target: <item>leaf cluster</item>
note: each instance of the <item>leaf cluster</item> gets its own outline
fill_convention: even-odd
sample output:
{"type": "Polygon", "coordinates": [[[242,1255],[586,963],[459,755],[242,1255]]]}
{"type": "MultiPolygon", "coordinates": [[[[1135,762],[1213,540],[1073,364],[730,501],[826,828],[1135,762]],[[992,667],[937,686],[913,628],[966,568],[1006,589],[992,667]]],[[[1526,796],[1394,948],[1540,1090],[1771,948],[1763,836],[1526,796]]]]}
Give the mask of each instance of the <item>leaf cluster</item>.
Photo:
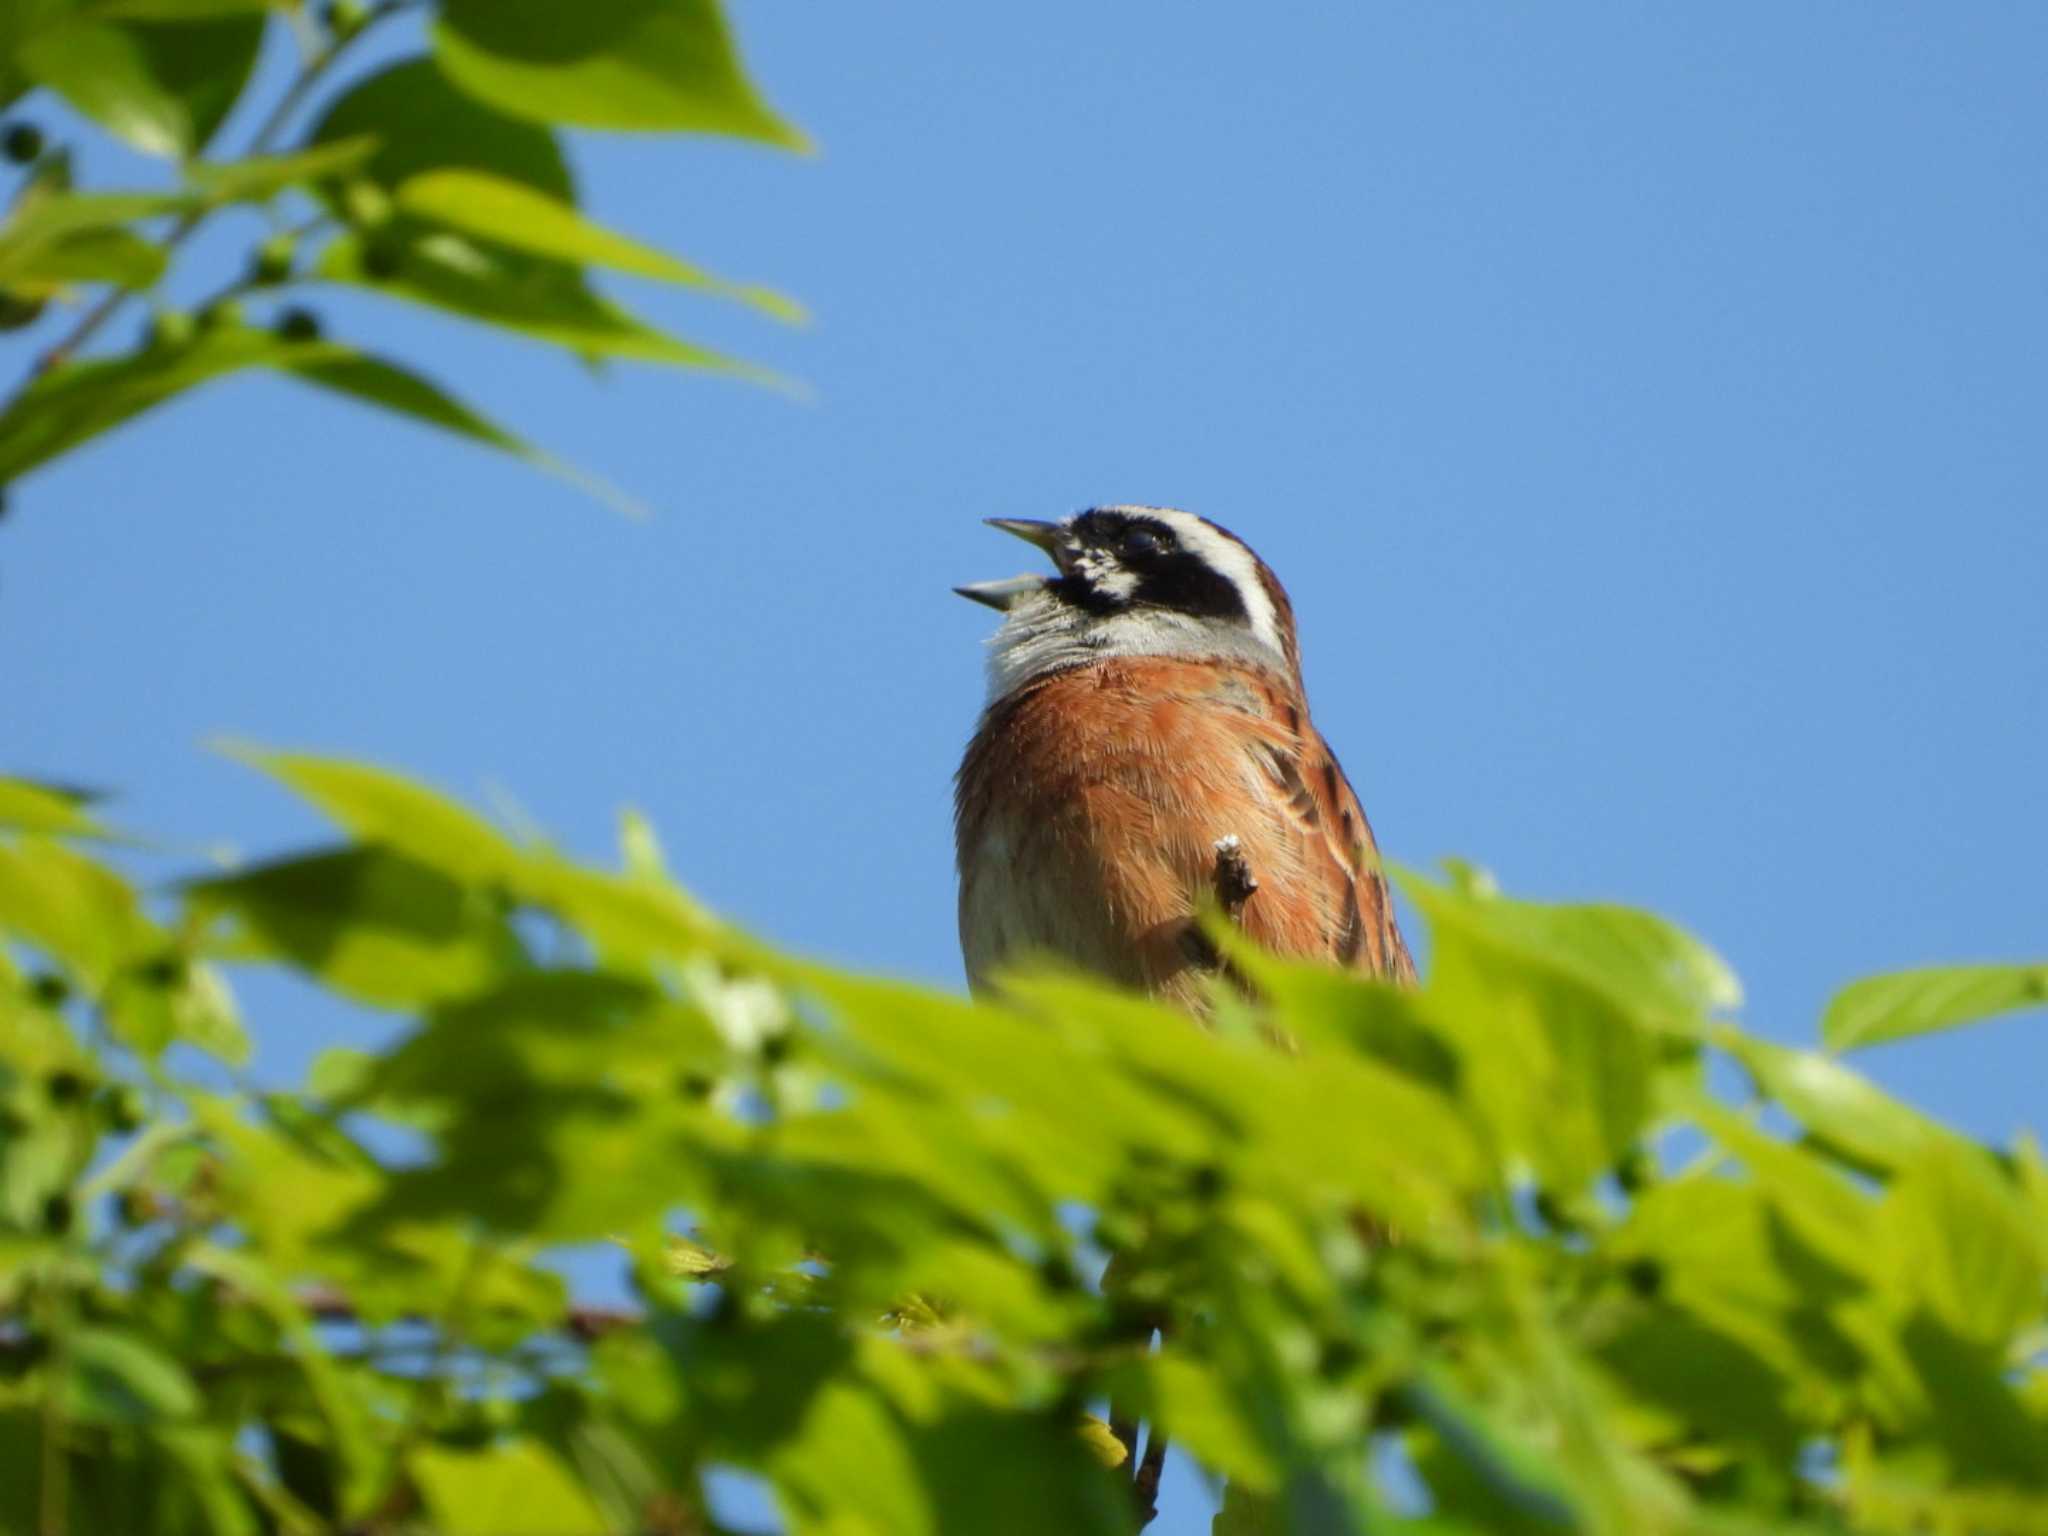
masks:
{"type": "Polygon", "coordinates": [[[601,270],[683,287],[787,322],[802,318],[796,305],[763,287],[734,283],[596,223],[584,213],[560,137],[564,128],[717,133],[784,148],[803,148],[803,137],[770,108],[745,74],[717,0],[384,0],[311,9],[285,0],[6,0],[0,7],[0,111],[49,91],[103,131],[164,164],[164,184],[141,190],[75,187],[72,151],[22,116],[10,120],[4,147],[21,168],[0,227],[0,329],[23,329],[53,309],[78,312],[0,411],[0,487],[182,392],[228,374],[261,367],[527,460],[618,503],[619,493],[565,468],[407,364],[330,337],[307,295],[354,288],[558,348],[591,365],[623,359],[773,381],[767,372],[666,332],[598,289],[591,273],[601,270]],[[197,230],[220,223],[243,232],[246,256],[212,277],[181,271],[180,252],[197,230]],[[154,317],[131,346],[100,347],[108,322],[136,298],[150,300],[154,317]],[[180,308],[167,297],[175,282],[208,290],[180,308]],[[407,46],[363,48],[373,32],[407,46]]]}
{"type": "Polygon", "coordinates": [[[1221,999],[1214,1028],[1066,974],[1022,972],[986,1003],[807,963],[716,919],[670,880],[646,826],[629,817],[618,870],[589,868],[392,774],[348,762],[247,753],[339,828],[334,844],[142,896],[115,871],[91,806],[32,783],[0,784],[0,1531],[446,1532],[493,1536],[716,1531],[715,1475],[735,1469],[766,1479],[790,1531],[1124,1533],[1139,1521],[1103,1405],[1145,1418],[1226,1489],[1218,1532],[1604,1533],[2048,1531],[2048,1165],[2033,1142],[1983,1147],[1887,1096],[1843,1060],[1845,1050],[2041,1001],[2048,968],[1990,966],[1871,979],[1841,994],[1815,1051],[1772,1044],[1731,1024],[1735,980],[1704,946],[1645,913],[1508,900],[1468,871],[1407,884],[1432,936],[1427,984],[1401,990],[1232,948],[1243,988],[1221,999]],[[292,1092],[242,1082],[247,1045],[226,977],[266,964],[404,1021],[388,1050],[328,1052],[292,1092]],[[579,1305],[560,1258],[611,1253],[631,1307],[579,1305]]]}

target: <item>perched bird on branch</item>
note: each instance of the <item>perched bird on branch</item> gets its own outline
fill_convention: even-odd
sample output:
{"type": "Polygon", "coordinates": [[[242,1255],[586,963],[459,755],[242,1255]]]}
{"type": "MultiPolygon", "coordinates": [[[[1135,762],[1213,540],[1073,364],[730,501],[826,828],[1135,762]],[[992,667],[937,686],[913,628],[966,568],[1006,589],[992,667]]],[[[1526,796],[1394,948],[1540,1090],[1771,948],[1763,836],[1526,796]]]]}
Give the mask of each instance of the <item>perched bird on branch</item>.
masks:
{"type": "Polygon", "coordinates": [[[1263,948],[1405,981],[1413,976],[1368,821],[1335,755],[1308,718],[1291,603],[1270,569],[1229,530],[1181,510],[1112,505],[1056,522],[991,519],[991,524],[1044,550],[1056,571],[955,589],[1005,616],[991,646],[989,700],[957,776],[956,813],[960,934],[970,985],[981,991],[1001,964],[1041,952],[1196,1011],[1205,1003],[1204,973],[1219,964],[1197,915],[1218,904],[1263,948]]]}

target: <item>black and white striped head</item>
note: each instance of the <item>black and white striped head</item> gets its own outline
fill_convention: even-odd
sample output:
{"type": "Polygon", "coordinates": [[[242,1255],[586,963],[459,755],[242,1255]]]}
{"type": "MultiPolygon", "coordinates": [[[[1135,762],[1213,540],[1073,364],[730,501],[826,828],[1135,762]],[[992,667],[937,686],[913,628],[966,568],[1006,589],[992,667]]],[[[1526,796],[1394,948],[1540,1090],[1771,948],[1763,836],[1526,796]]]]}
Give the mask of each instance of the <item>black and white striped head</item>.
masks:
{"type": "Polygon", "coordinates": [[[1255,553],[1227,529],[1185,511],[1141,506],[1106,506],[1058,522],[990,518],[989,523],[1048,552],[1058,573],[956,587],[960,594],[1004,612],[1005,622],[992,641],[991,682],[995,698],[1051,671],[1117,656],[1164,655],[1219,657],[1264,666],[1299,681],[1292,611],[1282,586],[1255,553]]]}

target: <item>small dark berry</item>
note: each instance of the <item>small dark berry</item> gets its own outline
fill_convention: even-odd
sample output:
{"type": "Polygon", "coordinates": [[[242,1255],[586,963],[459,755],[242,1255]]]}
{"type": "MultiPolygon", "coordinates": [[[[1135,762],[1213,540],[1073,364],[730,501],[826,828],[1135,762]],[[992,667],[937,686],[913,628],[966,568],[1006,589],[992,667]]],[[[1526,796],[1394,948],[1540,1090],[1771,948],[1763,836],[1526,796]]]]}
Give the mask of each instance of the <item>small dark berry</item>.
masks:
{"type": "Polygon", "coordinates": [[[48,1196],[43,1207],[43,1222],[46,1231],[53,1235],[63,1235],[70,1230],[74,1214],[74,1205],[69,1195],[60,1192],[48,1196]]]}
{"type": "Polygon", "coordinates": [[[688,1098],[701,1101],[709,1098],[715,1089],[714,1080],[704,1073],[692,1072],[683,1075],[679,1083],[680,1091],[688,1098]]]}
{"type": "Polygon", "coordinates": [[[320,19],[328,31],[338,38],[352,37],[362,26],[367,18],[367,10],[359,0],[333,0],[320,9],[320,19]]]}
{"type": "Polygon", "coordinates": [[[52,1008],[61,1006],[70,996],[70,985],[60,976],[53,973],[44,973],[36,976],[31,983],[30,991],[33,998],[40,1005],[52,1008]]]}
{"type": "Polygon", "coordinates": [[[1215,1200],[1222,1194],[1226,1186],[1225,1172],[1216,1164],[1204,1163],[1191,1170],[1189,1176],[1189,1192],[1196,1200],[1206,1202],[1215,1200]]]}
{"type": "Polygon", "coordinates": [[[258,286],[271,286],[285,281],[292,273],[294,258],[294,243],[289,236],[278,236],[264,242],[252,256],[249,279],[258,286]]]}
{"type": "Polygon", "coordinates": [[[149,986],[167,989],[178,985],[185,979],[186,969],[183,958],[175,954],[167,954],[151,959],[138,969],[138,978],[149,986]]]}
{"type": "Polygon", "coordinates": [[[56,1104],[65,1105],[76,1103],[85,1095],[87,1088],[86,1080],[77,1072],[66,1069],[53,1072],[46,1081],[46,1090],[51,1101],[56,1104]]]}
{"type": "Polygon", "coordinates": [[[8,126],[0,140],[0,150],[10,162],[25,165],[31,163],[41,155],[45,141],[41,130],[31,123],[20,122],[8,126]]]}
{"type": "Polygon", "coordinates": [[[1055,1253],[1049,1255],[1041,1261],[1038,1271],[1040,1280],[1046,1289],[1055,1293],[1070,1292],[1078,1288],[1078,1278],[1070,1263],[1063,1255],[1055,1253]]]}
{"type": "Polygon", "coordinates": [[[772,1068],[780,1065],[788,1060],[793,1050],[793,1044],[788,1034],[775,1034],[762,1040],[759,1053],[762,1063],[766,1066],[772,1068]]]}
{"type": "Polygon", "coordinates": [[[297,306],[287,309],[277,318],[276,333],[285,340],[295,342],[310,342],[318,339],[321,334],[321,325],[317,316],[310,310],[297,306]]]}
{"type": "Polygon", "coordinates": [[[1577,1230],[1578,1225],[1569,1212],[1548,1190],[1537,1192],[1534,1203],[1536,1213],[1546,1226],[1557,1232],[1569,1232],[1577,1230]]]}
{"type": "Polygon", "coordinates": [[[1640,1257],[1628,1262],[1623,1268],[1622,1275],[1629,1288],[1637,1295],[1646,1300],[1654,1298],[1661,1291],[1664,1279],[1662,1266],[1653,1258],[1640,1257]]]}
{"type": "Polygon", "coordinates": [[[1348,1375],[1363,1362],[1363,1352],[1356,1342],[1346,1337],[1324,1341],[1318,1361],[1318,1373],[1326,1380],[1334,1381],[1348,1375]]]}
{"type": "Polygon", "coordinates": [[[145,1117],[145,1106],[141,1096],[133,1086],[118,1084],[108,1088],[100,1102],[100,1112],[108,1129],[118,1134],[128,1134],[139,1128],[145,1117]]]}
{"type": "Polygon", "coordinates": [[[1630,1150],[1622,1159],[1616,1168],[1616,1179],[1622,1190],[1632,1195],[1638,1193],[1654,1180],[1656,1172],[1655,1162],[1644,1149],[1638,1147],[1630,1150]]]}
{"type": "Polygon", "coordinates": [[[46,306],[46,301],[39,298],[30,298],[0,289],[0,330],[18,330],[30,324],[42,314],[46,306]]]}
{"type": "Polygon", "coordinates": [[[396,276],[402,265],[400,250],[390,240],[375,240],[364,247],[361,258],[363,273],[373,281],[387,281],[396,276]]]}

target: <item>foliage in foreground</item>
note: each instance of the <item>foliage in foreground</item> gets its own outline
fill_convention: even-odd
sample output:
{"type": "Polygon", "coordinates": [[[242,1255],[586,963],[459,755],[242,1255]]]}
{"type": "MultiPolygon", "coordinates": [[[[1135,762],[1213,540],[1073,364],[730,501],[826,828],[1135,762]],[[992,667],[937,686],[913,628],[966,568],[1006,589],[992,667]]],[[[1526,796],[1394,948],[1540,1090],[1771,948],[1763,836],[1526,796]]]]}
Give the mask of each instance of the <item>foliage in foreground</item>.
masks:
{"type": "Polygon", "coordinates": [[[73,150],[20,110],[0,126],[0,152],[20,169],[0,222],[0,330],[21,329],[53,310],[76,313],[0,410],[0,487],[189,390],[241,370],[265,369],[549,468],[616,502],[618,493],[562,466],[410,366],[330,337],[306,296],[326,289],[368,292],[561,349],[591,365],[618,360],[770,376],[656,327],[592,286],[593,268],[679,286],[789,321],[802,312],[777,293],[729,281],[594,222],[583,213],[560,128],[717,133],[782,148],[802,148],[804,138],[769,107],[745,74],[717,0],[345,0],[313,8],[296,0],[0,0],[0,110],[47,90],[126,146],[167,163],[168,184],[88,190],[75,186],[73,150]],[[224,224],[243,232],[241,264],[184,254],[196,232],[224,224]],[[110,324],[135,299],[148,299],[153,317],[130,341],[106,349],[110,324]],[[291,68],[265,69],[266,46],[289,37],[291,68]],[[174,303],[172,281],[208,290],[197,301],[174,303]]]}
{"type": "Polygon", "coordinates": [[[1834,1052],[2041,1000],[2048,967],[1909,973],[1851,987],[1824,1020],[1825,1053],[1772,1046],[1721,1021],[1735,984],[1700,945],[1641,913],[1507,901],[1471,877],[1408,886],[1431,929],[1430,980],[1412,993],[1241,953],[1259,1001],[1228,1006],[1216,1031],[1071,978],[1022,978],[1001,1008],[804,964],[714,920],[667,879],[646,830],[629,820],[621,874],[576,866],[400,779],[348,763],[275,756],[256,760],[334,819],[349,841],[143,899],[89,849],[105,830],[64,794],[0,782],[0,1531],[593,1533],[714,1531],[706,1473],[741,1468],[767,1478],[792,1531],[1126,1532],[1135,1522],[1115,1443],[1091,1416],[1111,1395],[1153,1419],[1227,1489],[1224,1532],[2048,1532],[2048,1168],[2037,1146],[1979,1147],[1879,1092],[1834,1052]],[[221,968],[264,961],[413,1021],[384,1053],[329,1052],[294,1092],[225,1087],[248,1049],[221,968]],[[638,1299],[631,1313],[575,1307],[554,1261],[576,1244],[615,1254],[638,1299]],[[1708,1091],[1715,1057],[1741,1069],[1741,1103],[1708,1091]]]}

